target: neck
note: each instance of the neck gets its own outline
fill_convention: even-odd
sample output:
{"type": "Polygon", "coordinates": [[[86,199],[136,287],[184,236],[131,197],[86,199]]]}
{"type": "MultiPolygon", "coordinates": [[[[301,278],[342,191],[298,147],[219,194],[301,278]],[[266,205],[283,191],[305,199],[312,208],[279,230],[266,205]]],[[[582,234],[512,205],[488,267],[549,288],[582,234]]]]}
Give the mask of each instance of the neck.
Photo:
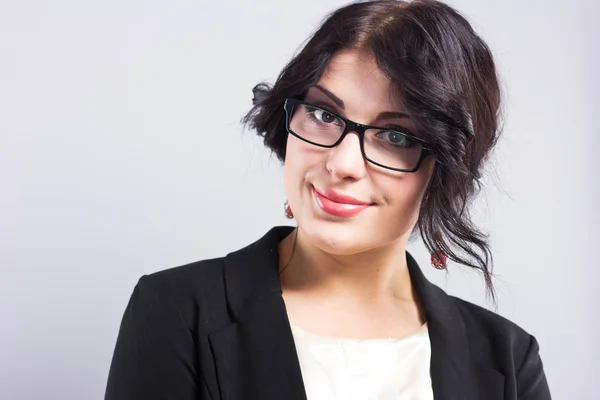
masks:
{"type": "Polygon", "coordinates": [[[410,300],[413,296],[405,253],[407,238],[404,237],[376,249],[349,255],[336,255],[325,252],[311,243],[298,228],[280,243],[280,267],[282,286],[291,291],[301,291],[310,293],[314,295],[335,296],[341,296],[362,301],[377,301],[392,298],[410,300]]]}

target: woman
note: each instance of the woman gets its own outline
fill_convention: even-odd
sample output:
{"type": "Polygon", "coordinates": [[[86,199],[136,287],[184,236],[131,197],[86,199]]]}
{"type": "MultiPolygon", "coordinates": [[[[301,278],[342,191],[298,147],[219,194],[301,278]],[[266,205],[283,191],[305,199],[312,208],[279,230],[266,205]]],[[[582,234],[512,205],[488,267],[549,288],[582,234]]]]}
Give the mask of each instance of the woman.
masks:
{"type": "Polygon", "coordinates": [[[482,272],[492,297],[491,254],[485,236],[473,225],[466,207],[475,194],[483,162],[497,140],[500,90],[491,53],[464,18],[446,4],[433,1],[404,2],[385,0],[347,5],[331,14],[302,50],[284,69],[273,87],[262,84],[255,88],[254,107],[243,120],[264,137],[265,144],[284,162],[286,215],[296,220],[298,228],[276,227],[250,246],[218,259],[206,260],[142,277],[135,289],[123,317],[107,385],[106,399],[489,399],[550,399],[536,339],[510,322],[482,308],[450,296],[426,280],[415,260],[405,250],[411,233],[418,231],[432,253],[432,266],[445,269],[447,258],[482,272]]]}

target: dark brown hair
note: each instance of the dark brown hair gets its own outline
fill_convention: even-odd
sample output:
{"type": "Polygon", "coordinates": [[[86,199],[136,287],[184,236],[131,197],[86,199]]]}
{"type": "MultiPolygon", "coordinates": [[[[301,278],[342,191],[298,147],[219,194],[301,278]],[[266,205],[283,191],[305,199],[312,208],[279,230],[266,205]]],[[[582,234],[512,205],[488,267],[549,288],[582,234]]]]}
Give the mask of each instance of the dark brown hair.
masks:
{"type": "Polygon", "coordinates": [[[317,83],[335,52],[344,49],[358,49],[373,55],[378,66],[390,79],[394,94],[400,98],[418,127],[422,138],[431,144],[436,158],[436,166],[422,203],[417,226],[428,250],[445,252],[449,259],[478,270],[483,274],[490,296],[495,299],[492,281],[492,256],[487,237],[473,223],[468,207],[481,186],[482,165],[498,139],[501,92],[492,54],[484,41],[475,33],[468,21],[455,10],[442,2],[430,0],[403,1],[382,0],[352,3],[336,10],[327,17],[301,50],[284,68],[273,86],[263,83],[254,87],[254,106],[241,121],[264,138],[265,144],[284,162],[287,138],[283,105],[287,97],[303,97],[309,89],[317,83]]]}

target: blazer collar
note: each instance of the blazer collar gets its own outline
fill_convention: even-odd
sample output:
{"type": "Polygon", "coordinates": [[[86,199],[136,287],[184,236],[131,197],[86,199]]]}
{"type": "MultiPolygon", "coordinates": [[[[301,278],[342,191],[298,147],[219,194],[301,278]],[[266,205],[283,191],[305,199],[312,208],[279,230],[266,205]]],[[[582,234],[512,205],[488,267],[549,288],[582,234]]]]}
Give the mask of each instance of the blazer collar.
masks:
{"type": "Polygon", "coordinates": [[[462,315],[456,305],[455,300],[449,296],[441,289],[427,280],[413,257],[407,252],[407,262],[412,284],[423,306],[428,323],[432,355],[430,369],[435,400],[442,399],[479,399],[483,398],[491,400],[504,399],[504,375],[486,365],[480,364],[471,352],[469,344],[469,338],[462,315]]]}
{"type": "MultiPolygon", "coordinates": [[[[275,227],[259,240],[243,249],[226,256],[224,266],[224,280],[227,300],[232,324],[224,329],[209,335],[209,340],[213,351],[222,398],[233,399],[251,398],[270,399],[306,400],[306,396],[299,363],[282,293],[278,270],[278,243],[292,231],[294,227],[275,227]]],[[[426,279],[413,257],[407,252],[407,262],[412,283],[421,301],[427,318],[432,352],[430,369],[435,400],[462,400],[486,398],[491,400],[503,398],[503,376],[496,371],[478,364],[472,357],[463,318],[453,299],[426,279]]]]}

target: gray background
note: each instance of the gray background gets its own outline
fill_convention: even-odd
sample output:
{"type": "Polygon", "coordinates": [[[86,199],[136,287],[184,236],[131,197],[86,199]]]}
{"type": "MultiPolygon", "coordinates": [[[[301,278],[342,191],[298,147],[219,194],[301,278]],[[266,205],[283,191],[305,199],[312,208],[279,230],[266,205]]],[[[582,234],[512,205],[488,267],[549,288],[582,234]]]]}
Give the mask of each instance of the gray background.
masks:
{"type": "MultiPolygon", "coordinates": [[[[144,274],[209,257],[221,256],[258,238],[273,225],[284,224],[282,169],[253,133],[243,132],[238,120],[250,108],[253,84],[273,79],[325,14],[344,2],[331,0],[275,1],[82,1],[1,0],[0,13],[0,399],[101,399],[121,316],[137,279],[144,274]]],[[[556,399],[597,399],[599,316],[598,272],[600,176],[598,163],[599,51],[599,4],[596,0],[563,2],[502,0],[456,0],[451,3],[467,15],[495,52],[507,95],[505,135],[492,162],[486,189],[476,203],[477,220],[490,232],[496,259],[499,312],[534,334],[539,341],[550,385],[556,399]]],[[[449,275],[432,270],[420,241],[410,245],[429,278],[453,294],[488,307],[481,277],[452,265],[449,275]]]]}

